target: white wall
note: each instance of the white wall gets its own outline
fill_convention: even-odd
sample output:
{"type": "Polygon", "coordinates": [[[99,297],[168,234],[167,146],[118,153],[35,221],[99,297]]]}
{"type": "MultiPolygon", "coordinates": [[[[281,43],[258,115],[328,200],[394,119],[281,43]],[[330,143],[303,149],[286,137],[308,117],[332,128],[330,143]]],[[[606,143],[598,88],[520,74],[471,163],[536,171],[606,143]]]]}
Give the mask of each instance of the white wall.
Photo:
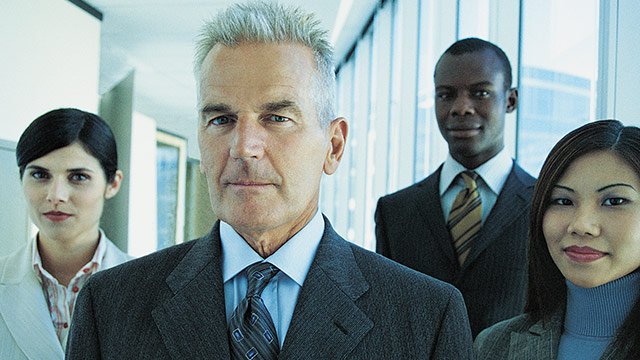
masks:
{"type": "Polygon", "coordinates": [[[64,0],[1,0],[0,5],[0,44],[2,44],[2,54],[0,58],[0,100],[2,107],[2,120],[0,120],[0,139],[17,141],[21,133],[32,120],[47,111],[62,107],[74,107],[93,112],[97,111],[98,95],[100,40],[100,21],[68,1],[64,0]]]}
{"type": "Polygon", "coordinates": [[[2,204],[2,209],[10,209],[10,211],[2,211],[2,216],[0,216],[0,228],[3,234],[0,240],[0,257],[10,253],[26,243],[29,238],[29,232],[30,224],[26,202],[22,194],[22,187],[19,178],[19,173],[15,158],[15,143],[0,140],[0,175],[0,204],[2,204]]]}
{"type": "Polygon", "coordinates": [[[125,176],[130,176],[129,209],[128,254],[138,257],[151,253],[157,249],[157,191],[156,160],[156,121],[139,113],[134,112],[132,122],[131,160],[130,173],[125,176]]]}
{"type": "Polygon", "coordinates": [[[15,160],[15,145],[20,135],[33,119],[50,110],[62,107],[74,107],[93,112],[97,111],[98,95],[100,41],[100,21],[66,0],[0,0],[0,43],[2,48],[0,56],[0,107],[2,114],[0,121],[0,143],[1,147],[0,168],[0,201],[4,215],[0,220],[3,236],[0,240],[0,256],[5,254],[25,243],[30,236],[30,224],[18,176],[18,170],[15,160]]]}

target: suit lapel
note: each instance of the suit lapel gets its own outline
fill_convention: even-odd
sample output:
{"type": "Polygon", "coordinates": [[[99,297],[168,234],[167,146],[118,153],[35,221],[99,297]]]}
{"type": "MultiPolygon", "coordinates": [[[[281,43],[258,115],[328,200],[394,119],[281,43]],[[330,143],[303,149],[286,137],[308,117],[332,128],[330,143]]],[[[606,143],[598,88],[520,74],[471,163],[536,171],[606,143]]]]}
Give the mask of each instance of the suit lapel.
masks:
{"type": "Polygon", "coordinates": [[[494,206],[486,221],[472,246],[468,257],[464,264],[463,268],[468,267],[492,242],[499,237],[502,232],[509,228],[509,225],[519,218],[528,216],[526,211],[528,207],[528,199],[532,190],[530,185],[523,183],[516,172],[517,166],[515,163],[494,206]]]}
{"type": "Polygon", "coordinates": [[[416,205],[423,221],[425,224],[425,229],[422,233],[426,234],[430,232],[432,236],[419,239],[420,243],[425,244],[427,240],[436,242],[447,259],[457,268],[458,262],[452,243],[451,236],[446,226],[446,221],[443,214],[441,199],[439,192],[440,174],[442,168],[442,164],[434,173],[418,184],[418,187],[424,190],[425,195],[416,197],[416,205]]]}
{"type": "Polygon", "coordinates": [[[15,269],[15,275],[10,275],[0,281],[0,317],[4,320],[16,343],[28,358],[37,359],[63,358],[64,354],[53,326],[43,290],[35,274],[31,268],[31,249],[33,242],[6,263],[6,269],[15,269]]]}
{"type": "Polygon", "coordinates": [[[226,328],[226,322],[224,294],[221,265],[221,249],[219,233],[219,223],[217,223],[210,234],[206,237],[197,241],[167,278],[166,282],[174,295],[152,311],[153,317],[163,338],[164,343],[172,357],[176,359],[193,358],[208,358],[213,356],[219,358],[229,358],[229,352],[226,328]]]}
{"type": "Polygon", "coordinates": [[[531,326],[528,331],[511,333],[510,340],[508,360],[537,359],[555,359],[557,356],[557,351],[559,344],[559,339],[561,335],[563,318],[563,311],[557,311],[546,325],[541,320],[531,326]]]}
{"type": "Polygon", "coordinates": [[[357,307],[355,301],[368,290],[369,286],[357,265],[349,244],[335,233],[325,217],[325,231],[312,265],[299,295],[292,320],[280,356],[287,359],[312,358],[341,359],[352,351],[373,326],[373,321],[357,307]]]}

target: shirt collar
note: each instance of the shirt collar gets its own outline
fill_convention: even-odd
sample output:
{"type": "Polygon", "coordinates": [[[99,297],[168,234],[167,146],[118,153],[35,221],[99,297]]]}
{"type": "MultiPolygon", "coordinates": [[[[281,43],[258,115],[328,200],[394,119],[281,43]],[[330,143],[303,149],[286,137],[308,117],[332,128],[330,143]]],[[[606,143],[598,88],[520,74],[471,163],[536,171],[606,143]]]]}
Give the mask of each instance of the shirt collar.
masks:
{"type": "Polygon", "coordinates": [[[295,281],[298,285],[302,286],[315,256],[316,251],[324,232],[324,219],[318,210],[311,221],[268,258],[264,259],[250,247],[244,239],[228,224],[222,221],[220,223],[220,231],[223,259],[223,279],[225,283],[233,278],[251,264],[264,261],[268,262],[279,268],[282,272],[295,281]]]}
{"type": "MultiPolygon", "coordinates": [[[[104,257],[106,253],[107,245],[106,238],[101,228],[99,230],[99,238],[97,247],[91,260],[80,269],[78,273],[90,274],[101,269],[104,257]]],[[[35,271],[41,282],[43,277],[43,276],[49,278],[49,280],[54,280],[53,276],[48,271],[44,269],[41,256],[40,256],[38,248],[38,235],[36,235],[33,240],[32,253],[32,263],[35,271]]]]}
{"type": "MultiPolygon", "coordinates": [[[[499,194],[502,189],[511,170],[513,165],[513,161],[504,148],[498,154],[474,170],[487,185],[495,194],[499,194]]],[[[441,196],[449,189],[458,174],[463,171],[467,170],[463,165],[457,162],[449,153],[444,163],[441,171],[440,178],[439,192],[441,196]]]]}

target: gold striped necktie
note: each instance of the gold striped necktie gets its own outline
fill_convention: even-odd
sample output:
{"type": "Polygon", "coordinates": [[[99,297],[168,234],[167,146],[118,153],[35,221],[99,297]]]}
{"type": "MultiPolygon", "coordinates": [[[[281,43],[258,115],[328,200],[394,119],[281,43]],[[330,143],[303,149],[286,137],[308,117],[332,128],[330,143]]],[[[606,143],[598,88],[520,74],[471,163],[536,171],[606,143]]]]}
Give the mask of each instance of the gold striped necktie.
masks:
{"type": "Polygon", "coordinates": [[[473,241],[477,236],[482,224],[482,205],[478,190],[476,181],[478,174],[471,171],[464,171],[458,175],[463,179],[465,186],[457,195],[454,201],[448,218],[447,223],[458,258],[459,264],[463,264],[469,253],[473,241]]]}

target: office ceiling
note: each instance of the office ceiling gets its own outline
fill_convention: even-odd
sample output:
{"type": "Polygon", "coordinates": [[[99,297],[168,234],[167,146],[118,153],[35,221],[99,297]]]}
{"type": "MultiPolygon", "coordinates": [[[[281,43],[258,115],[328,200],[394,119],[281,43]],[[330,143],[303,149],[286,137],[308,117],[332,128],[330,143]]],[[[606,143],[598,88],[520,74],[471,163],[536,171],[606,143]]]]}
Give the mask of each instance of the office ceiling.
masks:
{"type": "MultiPolygon", "coordinates": [[[[192,73],[193,43],[204,20],[235,1],[211,0],[86,0],[89,4],[103,13],[101,45],[100,94],[105,93],[134,70],[134,110],[155,119],[159,128],[187,137],[189,141],[189,155],[198,158],[196,135],[195,84],[192,73]]],[[[281,3],[294,5],[315,13],[330,34],[336,50],[336,62],[344,57],[360,34],[380,0],[281,0],[281,3]]]]}

